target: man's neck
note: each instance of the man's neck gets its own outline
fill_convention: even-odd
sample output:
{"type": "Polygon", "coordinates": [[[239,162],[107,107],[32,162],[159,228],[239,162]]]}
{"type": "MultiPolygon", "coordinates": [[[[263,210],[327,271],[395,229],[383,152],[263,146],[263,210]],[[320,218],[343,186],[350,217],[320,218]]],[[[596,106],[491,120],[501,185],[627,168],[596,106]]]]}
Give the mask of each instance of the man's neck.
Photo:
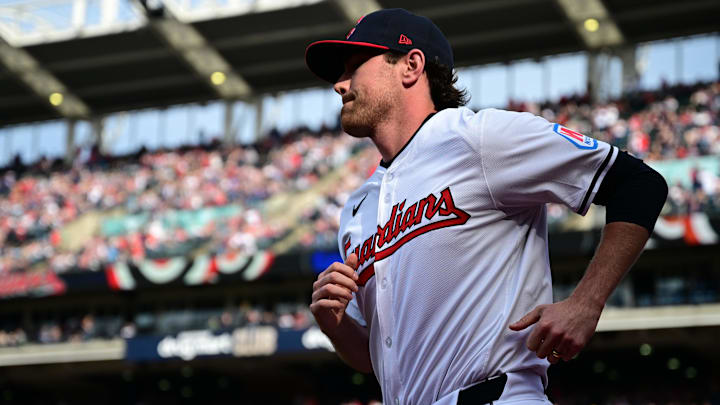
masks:
{"type": "Polygon", "coordinates": [[[429,114],[436,111],[432,105],[426,106],[422,108],[401,109],[392,116],[377,125],[374,132],[370,137],[376,146],[381,155],[384,162],[390,162],[402,149],[422,124],[429,114]]]}

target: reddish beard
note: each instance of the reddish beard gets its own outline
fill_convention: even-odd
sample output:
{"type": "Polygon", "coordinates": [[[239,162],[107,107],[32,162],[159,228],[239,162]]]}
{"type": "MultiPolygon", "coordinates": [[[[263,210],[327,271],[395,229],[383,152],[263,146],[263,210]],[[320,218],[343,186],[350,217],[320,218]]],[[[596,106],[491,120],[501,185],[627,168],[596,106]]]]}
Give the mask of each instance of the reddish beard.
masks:
{"type": "Polygon", "coordinates": [[[365,137],[369,136],[374,128],[382,121],[388,118],[388,114],[391,106],[391,96],[386,92],[379,92],[378,96],[371,100],[366,93],[358,93],[354,91],[343,97],[344,104],[341,111],[341,124],[344,131],[349,134],[355,137],[365,137]]]}

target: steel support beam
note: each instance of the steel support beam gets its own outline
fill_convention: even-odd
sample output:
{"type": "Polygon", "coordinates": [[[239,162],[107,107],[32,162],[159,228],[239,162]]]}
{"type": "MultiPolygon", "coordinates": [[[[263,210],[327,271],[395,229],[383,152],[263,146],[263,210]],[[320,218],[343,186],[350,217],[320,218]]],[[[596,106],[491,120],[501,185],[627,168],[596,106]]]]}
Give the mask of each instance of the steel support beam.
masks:
{"type": "Polygon", "coordinates": [[[71,164],[75,158],[76,152],[75,140],[76,124],[76,119],[67,119],[66,122],[66,146],[65,161],[67,164],[71,164]]]}
{"type": "Polygon", "coordinates": [[[634,91],[638,88],[640,79],[640,73],[637,66],[637,45],[630,45],[617,50],[617,55],[620,59],[622,64],[622,92],[623,94],[634,91]]]}
{"type": "Polygon", "coordinates": [[[104,136],[105,124],[105,116],[94,117],[91,121],[91,125],[93,142],[97,145],[101,152],[104,153],[106,152],[106,148],[104,136]]]}
{"type": "Polygon", "coordinates": [[[10,73],[23,83],[39,97],[49,103],[62,117],[77,119],[87,118],[91,113],[90,108],[49,71],[44,68],[40,63],[25,50],[14,47],[0,36],[0,64],[4,65],[10,73]]]}
{"type": "Polygon", "coordinates": [[[162,40],[184,60],[204,82],[218,94],[222,99],[248,99],[252,94],[252,89],[244,78],[236,72],[233,68],[215,48],[191,25],[176,18],[172,11],[161,4],[155,5],[151,0],[136,0],[144,9],[148,20],[148,24],[158,37],[162,40]]]}
{"type": "Polygon", "coordinates": [[[234,117],[234,110],[235,102],[231,100],[226,100],[224,104],[225,108],[224,115],[224,134],[223,143],[227,146],[233,146],[235,143],[235,131],[233,127],[234,117]]]}
{"type": "Polygon", "coordinates": [[[587,80],[588,94],[593,102],[603,102],[609,99],[611,91],[612,81],[610,75],[610,65],[613,55],[607,52],[597,52],[588,52],[587,57],[587,80]]]}
{"type": "Polygon", "coordinates": [[[614,15],[614,20],[625,23],[631,23],[640,20],[651,20],[654,18],[704,10],[711,13],[716,8],[718,4],[717,0],[706,0],[702,1],[682,2],[672,2],[661,4],[654,4],[650,7],[642,7],[620,12],[614,15]]]}
{"type": "Polygon", "coordinates": [[[254,97],[253,104],[255,108],[256,119],[255,120],[255,140],[260,139],[264,134],[262,133],[263,129],[263,110],[264,110],[262,97],[254,97]]]}
{"type": "Polygon", "coordinates": [[[474,13],[485,12],[498,9],[509,9],[525,5],[529,5],[538,1],[536,0],[482,0],[484,1],[464,2],[457,4],[448,4],[445,2],[437,2],[438,5],[425,8],[418,10],[416,14],[425,16],[431,19],[451,17],[468,13],[474,13]]]}
{"type": "Polygon", "coordinates": [[[332,4],[334,4],[345,18],[348,21],[352,24],[356,24],[359,19],[365,15],[378,10],[382,8],[378,2],[374,0],[332,0],[332,4]]]}
{"type": "MultiPolygon", "coordinates": [[[[305,38],[309,41],[314,38],[319,38],[334,35],[348,26],[344,21],[310,27],[292,28],[272,32],[254,33],[230,38],[214,40],[213,45],[219,50],[229,50],[261,45],[270,45],[293,39],[305,38]]],[[[57,61],[46,65],[47,68],[55,72],[67,72],[112,66],[122,63],[140,62],[151,63],[155,60],[167,57],[170,51],[163,49],[137,50],[113,53],[108,55],[90,56],[82,59],[57,61]]],[[[0,78],[4,77],[0,73],[0,78]]]]}

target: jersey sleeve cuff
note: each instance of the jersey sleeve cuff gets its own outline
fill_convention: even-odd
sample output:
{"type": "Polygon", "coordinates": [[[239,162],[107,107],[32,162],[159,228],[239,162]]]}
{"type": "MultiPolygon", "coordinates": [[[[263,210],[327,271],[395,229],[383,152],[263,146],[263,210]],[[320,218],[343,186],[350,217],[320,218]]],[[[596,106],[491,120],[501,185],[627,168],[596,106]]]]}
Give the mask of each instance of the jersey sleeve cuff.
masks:
{"type": "Polygon", "coordinates": [[[592,202],[602,183],[604,178],[614,163],[619,153],[619,149],[611,145],[607,155],[600,166],[597,170],[591,182],[579,208],[576,212],[579,214],[584,216],[588,211],[592,202]]]}

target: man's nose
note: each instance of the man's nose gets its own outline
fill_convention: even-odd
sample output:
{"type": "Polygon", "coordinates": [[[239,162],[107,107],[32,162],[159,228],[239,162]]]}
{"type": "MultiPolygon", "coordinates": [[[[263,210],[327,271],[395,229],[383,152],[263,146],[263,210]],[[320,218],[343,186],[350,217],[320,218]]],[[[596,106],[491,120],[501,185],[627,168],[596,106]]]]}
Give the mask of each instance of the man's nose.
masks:
{"type": "Polygon", "coordinates": [[[348,73],[343,73],[333,86],[334,91],[341,96],[345,95],[348,91],[349,85],[349,78],[347,74],[348,73]]]}

